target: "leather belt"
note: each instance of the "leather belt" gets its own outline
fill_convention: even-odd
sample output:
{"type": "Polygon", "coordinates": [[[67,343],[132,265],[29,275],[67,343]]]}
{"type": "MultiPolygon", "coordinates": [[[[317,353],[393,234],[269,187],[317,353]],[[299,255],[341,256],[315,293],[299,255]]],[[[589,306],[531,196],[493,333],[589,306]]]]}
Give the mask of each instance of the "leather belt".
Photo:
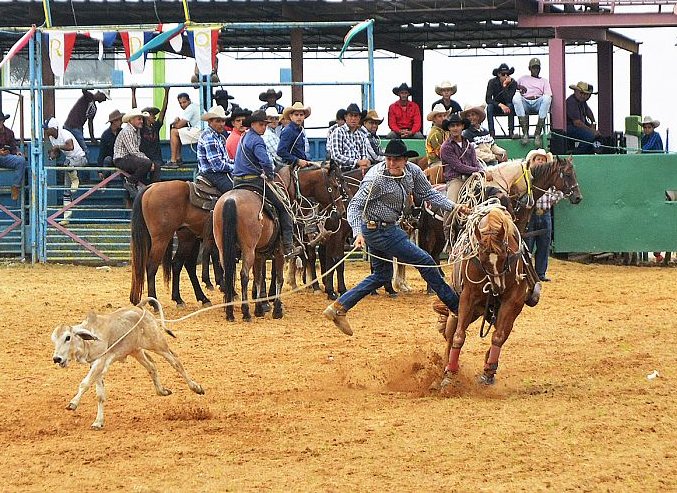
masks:
{"type": "Polygon", "coordinates": [[[541,216],[547,213],[548,211],[544,209],[539,208],[535,208],[534,212],[536,216],[541,216]]]}
{"type": "Polygon", "coordinates": [[[531,100],[535,100],[540,98],[542,96],[527,96],[529,97],[524,97],[524,99],[531,100]]]}
{"type": "Polygon", "coordinates": [[[391,227],[395,226],[398,224],[395,222],[391,222],[379,221],[369,220],[366,224],[367,229],[371,230],[388,228],[391,227]]]}
{"type": "Polygon", "coordinates": [[[253,179],[260,178],[260,175],[250,174],[246,175],[235,176],[236,179],[240,179],[249,180],[253,179]]]}

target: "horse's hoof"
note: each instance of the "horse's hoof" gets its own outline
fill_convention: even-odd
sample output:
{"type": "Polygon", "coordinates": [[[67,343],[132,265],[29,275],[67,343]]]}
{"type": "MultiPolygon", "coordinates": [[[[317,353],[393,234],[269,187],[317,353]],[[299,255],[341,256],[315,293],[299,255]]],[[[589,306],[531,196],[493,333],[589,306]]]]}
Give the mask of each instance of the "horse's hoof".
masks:
{"type": "Polygon", "coordinates": [[[274,310],[272,316],[273,319],[282,319],[283,317],[283,311],[281,310],[274,310]]]}
{"type": "Polygon", "coordinates": [[[210,290],[208,291],[212,291],[214,290],[214,286],[211,284],[205,284],[205,289],[210,290]]]}
{"type": "Polygon", "coordinates": [[[444,377],[439,384],[439,388],[440,390],[445,388],[451,385],[453,385],[454,381],[454,374],[448,371],[445,371],[444,377]]]}
{"type": "Polygon", "coordinates": [[[182,301],[176,303],[177,308],[180,309],[186,308],[186,303],[182,301]]]}
{"type": "Polygon", "coordinates": [[[243,315],[242,320],[245,322],[251,322],[252,320],[252,319],[251,315],[243,315]]]}
{"type": "Polygon", "coordinates": [[[489,375],[483,374],[479,376],[478,381],[481,384],[489,386],[495,384],[495,376],[493,375],[489,375]]]}
{"type": "Polygon", "coordinates": [[[202,306],[205,307],[210,307],[212,306],[212,302],[211,301],[207,299],[207,300],[202,301],[202,306]]]}
{"type": "Polygon", "coordinates": [[[264,313],[260,306],[257,306],[254,311],[254,316],[258,318],[260,318],[264,316],[264,313]]]}
{"type": "Polygon", "coordinates": [[[67,410],[69,410],[73,411],[77,409],[77,405],[71,402],[66,407],[67,410]]]}
{"type": "Polygon", "coordinates": [[[163,388],[158,391],[158,395],[163,396],[168,396],[172,394],[172,392],[171,390],[166,388],[163,388]]]}
{"type": "Polygon", "coordinates": [[[91,429],[94,430],[98,431],[103,429],[104,426],[103,423],[99,423],[95,422],[91,425],[91,429]]]}
{"type": "Polygon", "coordinates": [[[235,320],[234,314],[232,313],[226,313],[226,320],[229,322],[234,322],[235,320]]]}
{"type": "Polygon", "coordinates": [[[335,300],[339,297],[336,292],[332,291],[327,293],[327,299],[334,301],[335,300]]]}

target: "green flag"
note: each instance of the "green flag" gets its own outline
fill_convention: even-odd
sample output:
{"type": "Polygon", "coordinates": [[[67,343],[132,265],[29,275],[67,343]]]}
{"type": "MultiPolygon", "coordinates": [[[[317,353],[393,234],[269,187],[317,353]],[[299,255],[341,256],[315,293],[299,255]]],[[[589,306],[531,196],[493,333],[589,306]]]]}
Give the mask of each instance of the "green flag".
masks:
{"type": "Polygon", "coordinates": [[[344,44],[340,52],[338,59],[342,62],[344,52],[345,52],[353,38],[359,33],[365,30],[373,23],[373,19],[369,19],[361,22],[352,27],[348,32],[344,38],[344,44]]]}

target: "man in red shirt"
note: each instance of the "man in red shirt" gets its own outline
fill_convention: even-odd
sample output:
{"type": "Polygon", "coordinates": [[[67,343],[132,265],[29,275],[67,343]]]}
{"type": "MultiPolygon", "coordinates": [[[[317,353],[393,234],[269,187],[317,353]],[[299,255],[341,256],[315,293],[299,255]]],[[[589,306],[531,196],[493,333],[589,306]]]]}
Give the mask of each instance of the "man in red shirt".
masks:
{"type": "Polygon", "coordinates": [[[393,93],[399,97],[399,100],[390,105],[388,113],[388,124],[391,130],[387,137],[389,139],[400,139],[425,138],[421,132],[422,126],[422,120],[420,108],[415,102],[409,100],[412,90],[405,82],[398,87],[393,88],[393,93]]]}

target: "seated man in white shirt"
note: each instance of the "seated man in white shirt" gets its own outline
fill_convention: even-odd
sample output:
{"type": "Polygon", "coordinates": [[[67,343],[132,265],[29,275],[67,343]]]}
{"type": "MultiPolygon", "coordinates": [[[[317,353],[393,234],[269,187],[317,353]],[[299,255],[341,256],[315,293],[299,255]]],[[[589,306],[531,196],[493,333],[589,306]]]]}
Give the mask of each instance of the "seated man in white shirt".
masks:
{"type": "Polygon", "coordinates": [[[170,138],[171,158],[167,165],[171,167],[182,164],[181,151],[181,146],[198,143],[201,131],[200,112],[198,105],[192,103],[187,93],[180,93],[177,97],[179,104],[182,109],[182,115],[174,120],[170,126],[170,138]]]}

